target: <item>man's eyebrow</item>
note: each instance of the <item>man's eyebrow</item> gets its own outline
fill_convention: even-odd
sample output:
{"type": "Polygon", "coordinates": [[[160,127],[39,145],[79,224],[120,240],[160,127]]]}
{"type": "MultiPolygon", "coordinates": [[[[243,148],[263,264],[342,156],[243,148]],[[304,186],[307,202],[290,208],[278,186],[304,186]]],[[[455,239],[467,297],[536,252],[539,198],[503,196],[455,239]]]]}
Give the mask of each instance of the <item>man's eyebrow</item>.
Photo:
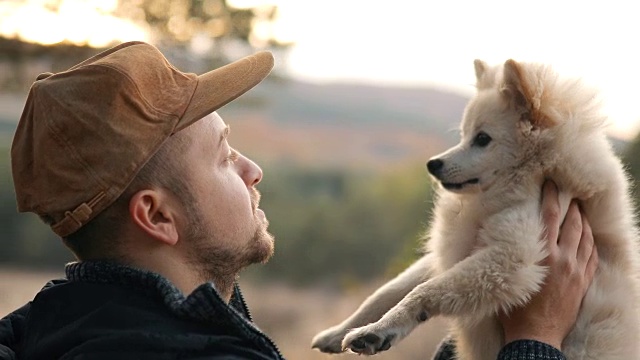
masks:
{"type": "Polygon", "coordinates": [[[229,125],[226,125],[226,126],[223,130],[220,137],[219,146],[222,146],[223,142],[227,139],[229,135],[231,130],[229,125]]]}

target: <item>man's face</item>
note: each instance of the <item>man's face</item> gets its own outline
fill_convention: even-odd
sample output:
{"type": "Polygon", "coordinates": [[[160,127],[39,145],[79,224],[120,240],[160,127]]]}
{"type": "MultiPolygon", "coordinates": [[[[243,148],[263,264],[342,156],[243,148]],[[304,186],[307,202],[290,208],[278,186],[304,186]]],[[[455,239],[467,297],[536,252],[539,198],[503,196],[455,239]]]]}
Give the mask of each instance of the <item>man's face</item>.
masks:
{"type": "Polygon", "coordinates": [[[188,131],[191,142],[184,157],[186,171],[185,176],[196,204],[184,204],[187,210],[186,231],[182,234],[194,265],[200,268],[209,279],[232,275],[249,264],[267,261],[273,253],[274,240],[272,235],[267,232],[268,222],[263,211],[258,208],[260,194],[254,187],[262,179],[262,170],[252,161],[240,154],[229,146],[227,139],[229,128],[215,112],[182,131],[188,131]]]}

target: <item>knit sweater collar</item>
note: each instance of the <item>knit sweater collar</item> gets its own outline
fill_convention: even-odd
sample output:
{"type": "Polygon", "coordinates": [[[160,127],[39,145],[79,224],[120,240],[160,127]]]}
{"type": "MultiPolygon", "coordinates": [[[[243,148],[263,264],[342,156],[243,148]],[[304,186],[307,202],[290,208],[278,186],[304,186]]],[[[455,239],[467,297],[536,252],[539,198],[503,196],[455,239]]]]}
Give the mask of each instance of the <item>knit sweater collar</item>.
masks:
{"type": "Polygon", "coordinates": [[[100,261],[84,261],[68,263],[65,270],[68,281],[74,281],[116,285],[126,287],[132,291],[141,292],[148,296],[160,298],[169,309],[177,315],[188,318],[213,321],[219,321],[220,311],[229,315],[239,315],[247,320],[252,321],[237,283],[234,287],[234,291],[229,304],[224,302],[212,282],[206,282],[198,287],[186,297],[178,288],[167,279],[156,273],[112,262],[100,261]]]}

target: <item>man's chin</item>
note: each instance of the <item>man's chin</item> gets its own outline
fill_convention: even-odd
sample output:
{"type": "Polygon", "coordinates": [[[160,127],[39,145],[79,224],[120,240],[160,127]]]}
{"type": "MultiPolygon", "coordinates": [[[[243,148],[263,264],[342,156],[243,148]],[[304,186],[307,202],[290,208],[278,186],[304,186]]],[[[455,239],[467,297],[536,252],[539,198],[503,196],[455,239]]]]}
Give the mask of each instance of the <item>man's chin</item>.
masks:
{"type": "Polygon", "coordinates": [[[274,252],[274,246],[275,240],[274,236],[267,231],[266,226],[263,228],[261,228],[256,232],[254,246],[254,256],[251,263],[266,263],[273,256],[274,252]]]}
{"type": "Polygon", "coordinates": [[[268,223],[266,216],[263,210],[259,208],[256,208],[254,212],[255,216],[261,221],[268,223]]]}

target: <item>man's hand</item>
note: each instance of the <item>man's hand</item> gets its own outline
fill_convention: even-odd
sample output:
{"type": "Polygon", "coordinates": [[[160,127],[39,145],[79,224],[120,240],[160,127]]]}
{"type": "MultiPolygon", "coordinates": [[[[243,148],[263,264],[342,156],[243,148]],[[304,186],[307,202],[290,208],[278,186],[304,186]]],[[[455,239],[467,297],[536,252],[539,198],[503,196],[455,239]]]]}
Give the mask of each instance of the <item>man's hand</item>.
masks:
{"type": "Polygon", "coordinates": [[[502,314],[500,318],[505,334],[505,344],[516,340],[525,339],[540,341],[560,349],[562,342],[574,325],[583,299],[593,279],[598,263],[598,256],[589,224],[575,201],[571,203],[565,218],[561,225],[557,186],[548,180],[543,186],[542,215],[546,228],[546,238],[549,254],[544,264],[549,267],[549,272],[539,293],[535,294],[529,303],[523,307],[514,309],[510,314],[502,314]]]}

